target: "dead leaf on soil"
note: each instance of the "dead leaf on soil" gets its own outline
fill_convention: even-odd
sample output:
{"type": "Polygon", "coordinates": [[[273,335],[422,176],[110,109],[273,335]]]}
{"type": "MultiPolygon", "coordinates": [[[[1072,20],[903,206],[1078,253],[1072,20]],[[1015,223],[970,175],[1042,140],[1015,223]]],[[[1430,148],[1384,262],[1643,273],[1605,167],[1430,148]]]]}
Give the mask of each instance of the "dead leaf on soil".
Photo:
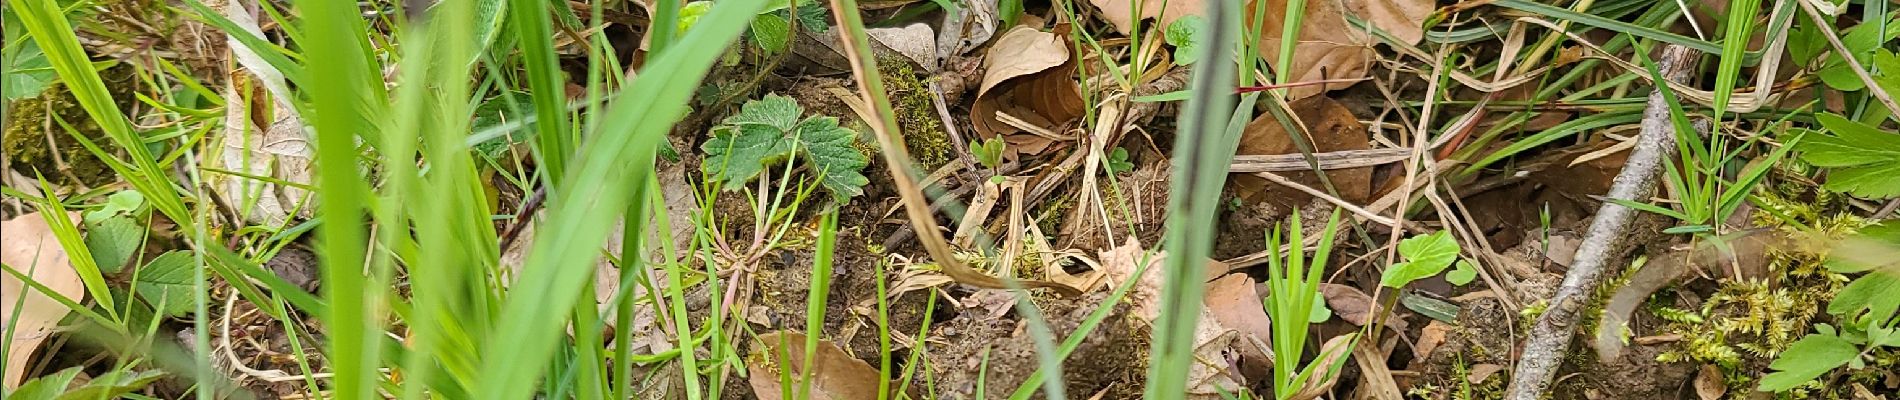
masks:
{"type": "Polygon", "coordinates": [[[878,386],[883,379],[877,370],[864,361],[850,356],[832,342],[821,339],[815,351],[810,374],[804,373],[806,336],[800,332],[780,331],[758,336],[747,364],[749,374],[748,381],[760,400],[780,400],[788,389],[796,395],[805,376],[809,376],[810,392],[809,399],[825,399],[846,400],[878,398],[878,386]]]}
{"type": "MultiPolygon", "coordinates": [[[[1305,127],[1308,133],[1307,139],[1316,153],[1370,149],[1369,132],[1346,107],[1337,101],[1325,96],[1315,96],[1290,102],[1289,108],[1305,127]]],[[[1240,155],[1271,155],[1300,154],[1300,150],[1279,121],[1270,114],[1264,113],[1247,125],[1235,154],[1240,155]]],[[[1281,186],[1252,175],[1234,175],[1232,181],[1237,193],[1250,202],[1271,201],[1285,209],[1305,206],[1313,197],[1295,189],[1281,186]]],[[[1356,204],[1366,204],[1371,196],[1371,183],[1372,167],[1358,167],[1326,171],[1327,175],[1343,200],[1356,204]]],[[[1314,188],[1325,190],[1316,173],[1309,171],[1280,173],[1285,177],[1295,182],[1314,188]]]]}
{"type": "Polygon", "coordinates": [[[1338,336],[1330,339],[1323,344],[1319,354],[1312,362],[1314,372],[1300,390],[1289,398],[1295,400],[1311,400],[1322,396],[1336,384],[1340,374],[1336,371],[1349,357],[1352,352],[1351,347],[1359,335],[1355,333],[1338,336]]]}
{"type": "MultiPolygon", "coordinates": [[[[1174,21],[1184,16],[1205,14],[1205,6],[1203,0],[1143,0],[1140,6],[1142,20],[1160,18],[1157,26],[1164,28],[1174,21]]],[[[1135,20],[1132,0],[1090,0],[1091,4],[1095,5],[1101,11],[1103,16],[1119,33],[1129,33],[1135,20]]],[[[1153,26],[1147,26],[1144,30],[1156,28],[1153,26]]]]}
{"type": "Polygon", "coordinates": [[[1241,357],[1240,371],[1250,381],[1265,380],[1273,367],[1273,352],[1266,345],[1272,336],[1271,323],[1262,302],[1262,296],[1255,291],[1255,280],[1244,274],[1230,274],[1210,282],[1203,299],[1206,307],[1222,325],[1234,329],[1239,335],[1237,346],[1241,357]]]}
{"type": "Polygon", "coordinates": [[[1694,381],[1694,385],[1697,395],[1700,400],[1717,400],[1722,398],[1726,393],[1726,385],[1725,380],[1719,368],[1711,364],[1704,364],[1700,370],[1694,381]]]}
{"type": "Polygon", "coordinates": [[[922,23],[916,23],[900,27],[866,29],[866,34],[872,41],[905,57],[927,72],[934,73],[940,70],[941,66],[937,51],[936,34],[929,25],[922,23]]]}
{"type": "MultiPolygon", "coordinates": [[[[249,97],[252,101],[248,106],[226,107],[226,132],[222,136],[223,156],[217,160],[218,168],[298,184],[310,184],[313,178],[314,145],[309,139],[304,122],[287,102],[277,100],[260,86],[249,97]]],[[[268,225],[282,225],[294,217],[304,219],[312,218],[316,200],[311,192],[299,187],[233,175],[217,174],[214,178],[221,181],[215,188],[226,203],[243,207],[238,213],[249,222],[268,225]]],[[[227,98],[242,98],[233,91],[227,91],[227,98]]]]}
{"type": "Polygon", "coordinates": [[[1503,365],[1485,363],[1472,366],[1465,380],[1472,385],[1481,384],[1491,376],[1503,370],[1503,365]]]}
{"type": "Polygon", "coordinates": [[[1085,114],[1086,104],[1075,76],[1076,64],[1069,51],[1067,38],[1061,32],[1067,29],[1067,25],[1058,25],[1052,33],[1021,26],[1015,27],[1003,35],[988,51],[985,58],[983,76],[975,102],[971,105],[973,125],[981,138],[1002,136],[1011,145],[1010,149],[1021,154],[1040,154],[1057,141],[1073,139],[1064,134],[1065,127],[1085,114]]]}
{"type": "MultiPolygon", "coordinates": [[[[224,90],[226,99],[249,99],[249,103],[226,108],[225,133],[222,137],[223,156],[215,161],[222,169],[299,184],[312,183],[314,149],[302,118],[289,100],[293,95],[285,82],[284,74],[234,38],[227,36],[232,58],[245,72],[233,78],[251,83],[252,93],[239,93],[237,88],[248,87],[235,81],[224,90]]],[[[216,174],[214,179],[220,181],[213,186],[226,203],[245,207],[238,213],[249,222],[268,225],[284,225],[295,209],[297,218],[310,219],[316,207],[310,192],[297,187],[227,174],[216,174]]],[[[254,12],[243,1],[213,2],[232,23],[255,36],[263,36],[254,12]]]]}
{"type": "Polygon", "coordinates": [[[944,27],[938,38],[938,57],[945,58],[964,54],[986,43],[995,35],[1000,20],[998,15],[1000,6],[998,0],[976,0],[959,3],[963,6],[957,8],[955,15],[945,14],[944,27]]]}
{"type": "Polygon", "coordinates": [[[1372,321],[1376,314],[1377,305],[1373,298],[1357,288],[1350,286],[1337,284],[1323,283],[1319,285],[1319,290],[1326,301],[1328,307],[1341,319],[1358,326],[1364,326],[1372,321]]]}
{"type": "MultiPolygon", "coordinates": [[[[79,301],[85,296],[83,283],[43,217],[38,213],[28,213],[0,223],[0,230],[6,233],[0,244],[0,260],[6,267],[30,278],[35,282],[68,299],[79,301]]],[[[9,391],[20,384],[27,369],[29,359],[42,341],[50,337],[58,323],[70,312],[68,308],[38,290],[32,288],[12,273],[0,274],[0,327],[12,328],[13,336],[7,346],[8,353],[4,366],[4,385],[9,391]],[[13,319],[16,304],[21,306],[18,320],[13,319]]],[[[70,213],[67,217],[77,223],[79,213],[70,213]]]]}
{"type": "MultiPolygon", "coordinates": [[[[1244,378],[1236,370],[1233,347],[1237,345],[1245,345],[1235,331],[1226,327],[1211,311],[1209,306],[1202,309],[1195,335],[1195,356],[1198,361],[1188,372],[1190,399],[1218,399],[1221,393],[1233,393],[1244,385],[1244,378]]],[[[1160,314],[1160,298],[1163,282],[1161,267],[1166,252],[1157,251],[1145,258],[1150,267],[1139,277],[1134,276],[1139,269],[1145,253],[1137,239],[1129,238],[1120,246],[1101,252],[1099,256],[1104,271],[1110,278],[1110,285],[1117,285],[1130,279],[1139,279],[1124,299],[1131,304],[1134,314],[1152,324],[1160,314]]]]}
{"type": "Polygon", "coordinates": [[[1437,347],[1445,342],[1449,334],[1452,330],[1452,326],[1443,322],[1435,320],[1430,320],[1429,324],[1423,327],[1414,347],[1414,354],[1415,360],[1428,360],[1432,353],[1437,347]]]}
{"type": "MultiPolygon", "coordinates": [[[[1427,0],[1323,0],[1307,2],[1291,61],[1292,66],[1273,66],[1291,71],[1288,83],[1364,78],[1377,53],[1373,46],[1379,42],[1362,29],[1356,28],[1345,19],[1348,12],[1408,45],[1417,43],[1423,36],[1423,22],[1434,9],[1434,2],[1427,0]]],[[[1287,0],[1256,0],[1266,2],[1268,20],[1262,22],[1262,36],[1258,44],[1264,53],[1276,58],[1280,51],[1285,21],[1277,16],[1286,15],[1287,0]]],[[[1352,82],[1331,82],[1288,89],[1288,98],[1297,99],[1350,86],[1352,82]]],[[[1250,3],[1247,9],[1254,9],[1250,3]]]]}

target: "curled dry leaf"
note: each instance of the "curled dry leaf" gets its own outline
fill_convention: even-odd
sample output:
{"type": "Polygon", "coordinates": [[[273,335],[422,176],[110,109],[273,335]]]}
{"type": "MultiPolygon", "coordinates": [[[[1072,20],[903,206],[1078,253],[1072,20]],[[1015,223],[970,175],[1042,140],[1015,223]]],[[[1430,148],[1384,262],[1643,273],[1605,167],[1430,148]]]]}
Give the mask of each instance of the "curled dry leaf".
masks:
{"type": "MultiPolygon", "coordinates": [[[[235,81],[224,90],[226,99],[249,99],[249,103],[226,108],[222,156],[215,161],[219,168],[259,177],[269,177],[285,182],[306,185],[313,181],[314,144],[310,142],[306,125],[289,100],[292,96],[281,72],[234,38],[227,37],[233,58],[247,73],[233,78],[254,82],[252,93],[240,93],[236,88],[247,87],[235,81]]],[[[292,211],[297,210],[296,218],[310,219],[315,209],[315,197],[309,191],[290,185],[226,174],[216,174],[214,189],[226,203],[243,208],[237,212],[248,222],[267,225],[283,225],[292,218],[292,211]]],[[[233,0],[227,3],[219,3],[225,16],[252,35],[263,36],[253,13],[242,0],[233,0]]]]}
{"type": "Polygon", "coordinates": [[[1015,27],[1003,35],[988,51],[985,59],[983,76],[976,99],[972,106],[972,121],[975,129],[982,138],[1001,136],[1012,145],[1011,150],[1024,154],[1040,154],[1058,140],[1065,140],[1063,128],[1085,114],[1086,104],[1075,76],[1076,63],[1071,54],[1064,33],[1068,25],[1060,25],[1052,33],[1021,26],[1015,27]]]}
{"type": "MultiPolygon", "coordinates": [[[[916,67],[926,72],[935,73],[942,69],[942,58],[938,56],[937,34],[928,24],[915,23],[905,26],[867,29],[866,34],[871,40],[873,53],[881,59],[898,58],[908,61],[916,67]]],[[[851,66],[837,32],[839,28],[833,25],[823,33],[804,30],[797,32],[790,51],[798,58],[790,66],[821,74],[846,73],[851,72],[851,66]]]]}
{"type": "MultiPolygon", "coordinates": [[[[1369,132],[1346,107],[1337,101],[1325,96],[1316,96],[1293,101],[1288,105],[1292,113],[1307,130],[1307,138],[1316,153],[1370,149],[1369,132]]],[[[1270,113],[1264,113],[1245,127],[1236,155],[1280,155],[1301,153],[1282,123],[1270,113]]],[[[1303,206],[1313,197],[1295,189],[1279,186],[1259,177],[1250,175],[1234,175],[1232,180],[1238,194],[1251,202],[1270,201],[1287,210],[1303,206]]],[[[1356,204],[1366,204],[1371,194],[1372,166],[1327,170],[1327,175],[1343,200],[1356,204]]],[[[1310,171],[1282,172],[1281,175],[1295,182],[1324,191],[1324,187],[1315,173],[1310,171]]]]}
{"type": "MultiPolygon", "coordinates": [[[[5,238],[0,240],[0,260],[7,268],[27,276],[35,282],[68,299],[79,301],[85,295],[83,282],[70,264],[68,256],[41,214],[31,212],[0,223],[0,230],[5,232],[5,238]]],[[[4,362],[4,385],[9,391],[19,385],[28,367],[29,358],[43,341],[51,336],[56,326],[71,310],[38,290],[32,288],[12,273],[0,273],[0,327],[11,328],[13,335],[7,345],[8,354],[4,362]],[[17,310],[19,319],[13,318],[17,310]]],[[[69,213],[68,218],[77,222],[78,213],[69,213]]]]}
{"type": "Polygon", "coordinates": [[[963,6],[957,7],[954,13],[946,13],[942,32],[939,32],[938,42],[940,59],[964,54],[988,42],[995,35],[999,19],[999,0],[972,0],[959,3],[963,6]]]}
{"type": "MultiPolygon", "coordinates": [[[[1219,399],[1220,393],[1233,393],[1244,385],[1244,377],[1237,373],[1234,346],[1246,346],[1235,331],[1229,328],[1210,310],[1213,306],[1202,308],[1194,339],[1194,352],[1198,361],[1188,372],[1190,399],[1219,399]]],[[[1162,263],[1166,256],[1164,252],[1158,251],[1148,254],[1135,239],[1129,238],[1120,246],[1101,252],[1099,256],[1105,273],[1109,275],[1110,285],[1117,285],[1130,279],[1139,279],[1124,299],[1130,303],[1135,315],[1152,324],[1160,314],[1160,298],[1163,285],[1162,263]],[[1139,277],[1134,276],[1144,260],[1149,264],[1148,270],[1139,277]]]]}
{"type": "Polygon", "coordinates": [[[788,390],[796,396],[804,379],[809,378],[809,399],[849,400],[878,398],[878,387],[883,379],[877,370],[864,361],[850,356],[830,341],[820,340],[815,350],[810,374],[804,372],[806,335],[798,332],[780,331],[757,336],[753,351],[746,362],[749,375],[748,380],[756,396],[762,400],[782,400],[788,390]]]}
{"type": "Polygon", "coordinates": [[[1273,353],[1267,345],[1272,336],[1271,323],[1262,302],[1262,296],[1255,291],[1255,280],[1244,274],[1228,274],[1210,283],[1204,296],[1204,302],[1207,308],[1222,325],[1234,329],[1238,335],[1236,346],[1241,357],[1240,372],[1250,381],[1267,379],[1273,365],[1273,353]]]}

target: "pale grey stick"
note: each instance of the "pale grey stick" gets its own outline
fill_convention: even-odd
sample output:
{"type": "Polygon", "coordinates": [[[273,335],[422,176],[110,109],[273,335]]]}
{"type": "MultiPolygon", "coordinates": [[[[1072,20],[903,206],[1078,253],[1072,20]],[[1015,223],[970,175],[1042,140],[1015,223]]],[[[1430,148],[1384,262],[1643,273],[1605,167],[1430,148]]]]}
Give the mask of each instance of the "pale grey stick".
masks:
{"type": "MultiPolygon", "coordinates": [[[[1504,397],[1508,400],[1538,400],[1544,398],[1576,332],[1576,322],[1584,304],[1599,285],[1607,269],[1620,264],[1631,226],[1640,211],[1611,202],[1605,202],[1599,209],[1574,257],[1574,262],[1548,307],[1532,328],[1521,356],[1511,376],[1512,380],[1504,397]]],[[[1670,115],[1670,106],[1660,92],[1652,92],[1648,99],[1637,143],[1621,172],[1616,176],[1607,198],[1643,202],[1654,193],[1664,163],[1672,162],[1677,153],[1676,134],[1670,115]]],[[[1696,53],[1685,47],[1670,45],[1664,48],[1657,68],[1668,81],[1683,81],[1695,63],[1696,53]]]]}

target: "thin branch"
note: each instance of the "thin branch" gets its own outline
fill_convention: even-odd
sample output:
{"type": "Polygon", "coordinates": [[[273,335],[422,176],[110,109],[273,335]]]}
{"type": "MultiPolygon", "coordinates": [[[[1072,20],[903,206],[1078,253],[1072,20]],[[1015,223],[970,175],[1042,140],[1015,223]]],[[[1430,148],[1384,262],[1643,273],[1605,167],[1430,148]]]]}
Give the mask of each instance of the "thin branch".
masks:
{"type": "MultiPolygon", "coordinates": [[[[1576,323],[1585,303],[1601,282],[1608,266],[1619,262],[1634,222],[1641,211],[1612,202],[1604,202],[1592,222],[1557,293],[1549,302],[1548,308],[1533,326],[1512,376],[1512,381],[1504,397],[1509,400],[1536,400],[1544,398],[1576,332],[1576,323]]],[[[1607,197],[1632,201],[1644,201],[1654,193],[1664,165],[1677,156],[1676,133],[1670,115],[1671,106],[1659,89],[1649,96],[1637,144],[1622,170],[1616,177],[1607,197]]],[[[1677,82],[1683,81],[1695,63],[1697,53],[1686,47],[1671,45],[1664,47],[1658,68],[1665,80],[1677,82]]]]}

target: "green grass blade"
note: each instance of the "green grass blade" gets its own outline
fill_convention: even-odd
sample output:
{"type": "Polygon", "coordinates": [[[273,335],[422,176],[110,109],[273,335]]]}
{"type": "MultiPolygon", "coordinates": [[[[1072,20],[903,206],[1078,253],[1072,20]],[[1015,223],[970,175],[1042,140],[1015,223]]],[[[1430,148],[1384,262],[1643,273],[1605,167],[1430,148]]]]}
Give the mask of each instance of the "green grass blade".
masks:
{"type": "Polygon", "coordinates": [[[327,39],[310,43],[306,51],[311,60],[322,60],[309,65],[311,77],[327,83],[305,87],[319,112],[309,120],[316,129],[317,182],[322,189],[318,211],[327,222],[318,227],[324,291],[331,307],[326,327],[330,346],[329,363],[336,372],[332,394],[344,398],[370,398],[376,396],[380,350],[375,344],[381,332],[374,314],[377,307],[365,296],[369,281],[363,273],[367,242],[360,221],[364,216],[364,205],[374,203],[358,167],[357,139],[360,132],[366,141],[376,142],[375,126],[369,121],[381,121],[382,108],[387,106],[378,69],[372,65],[366,35],[368,31],[354,2],[317,1],[300,3],[306,34],[327,39]]]}
{"type": "Polygon", "coordinates": [[[123,148],[130,160],[129,169],[114,169],[147,196],[147,200],[159,211],[175,221],[191,221],[192,217],[185,207],[185,203],[166,177],[167,172],[159,166],[142,139],[115,102],[88,56],[79,43],[74,29],[54,0],[7,0],[10,7],[19,17],[58,75],[84,110],[115,143],[123,148]]]}
{"type": "Polygon", "coordinates": [[[1761,4],[1761,0],[1730,0],[1728,14],[1714,90],[1714,104],[1715,112],[1713,118],[1719,121],[1728,107],[1728,103],[1744,60],[1742,56],[1748,45],[1750,36],[1761,4]]]}
{"type": "MultiPolygon", "coordinates": [[[[578,159],[566,190],[551,195],[547,226],[557,228],[540,231],[521,275],[504,305],[489,346],[485,349],[478,396],[488,399],[525,399],[534,387],[531,378],[541,376],[541,368],[554,354],[554,346],[563,333],[564,313],[551,313],[546,310],[568,310],[579,300],[574,293],[591,278],[598,247],[612,227],[612,216],[626,209],[634,176],[644,175],[652,166],[658,149],[671,125],[680,118],[693,91],[725,46],[737,39],[752,16],[765,6],[762,0],[740,0],[716,4],[681,41],[678,48],[658,54],[641,75],[660,79],[636,79],[625,96],[608,108],[597,132],[578,159]]],[[[643,221],[643,216],[633,215],[628,220],[643,221]]]]}
{"type": "Polygon", "coordinates": [[[1193,93],[1183,111],[1175,146],[1172,193],[1166,213],[1169,221],[1164,240],[1167,257],[1161,308],[1172,312],[1162,314],[1157,324],[1146,397],[1150,399],[1183,399],[1186,393],[1187,375],[1194,362],[1193,336],[1202,306],[1204,261],[1211,251],[1214,233],[1211,228],[1229,164],[1238,143],[1240,125],[1233,122],[1246,117],[1236,115],[1232,91],[1237,73],[1232,52],[1238,39],[1239,14],[1225,11],[1229,4],[1209,1],[1206,15],[1215,16],[1198,39],[1208,45],[1190,83],[1193,93]]]}
{"type": "Polygon", "coordinates": [[[539,168],[546,180],[545,185],[554,192],[566,189],[557,183],[565,179],[568,161],[575,150],[576,139],[571,130],[564,107],[565,103],[565,85],[554,49],[552,27],[547,0],[509,0],[509,17],[516,43],[521,51],[528,87],[536,95],[531,96],[538,119],[535,151],[539,168]]]}

